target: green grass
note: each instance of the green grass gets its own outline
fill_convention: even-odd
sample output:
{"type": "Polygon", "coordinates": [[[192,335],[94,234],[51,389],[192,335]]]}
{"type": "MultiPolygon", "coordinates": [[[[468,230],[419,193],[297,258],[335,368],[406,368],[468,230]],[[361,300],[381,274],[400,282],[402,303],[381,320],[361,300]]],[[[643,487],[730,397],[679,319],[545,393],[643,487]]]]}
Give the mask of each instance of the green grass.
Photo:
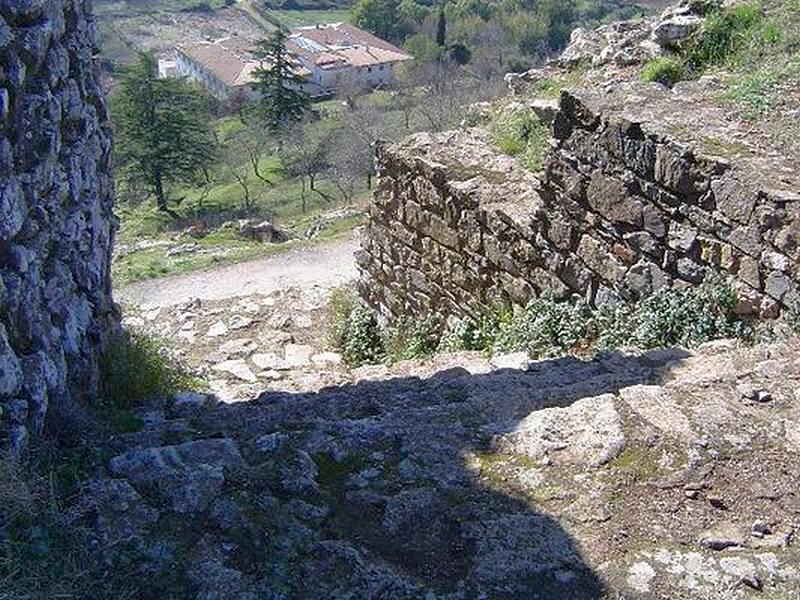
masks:
{"type": "Polygon", "coordinates": [[[670,58],[663,57],[654,59],[647,64],[642,73],[642,79],[646,82],[658,82],[668,87],[672,86],[684,77],[684,67],[681,61],[670,58]]]}
{"type": "Polygon", "coordinates": [[[165,398],[182,391],[197,389],[200,385],[199,381],[190,374],[185,366],[166,350],[166,343],[154,337],[133,331],[128,331],[123,335],[109,343],[100,361],[101,387],[103,398],[103,406],[109,409],[113,425],[124,430],[135,431],[138,426],[134,417],[126,410],[155,398],[165,398]]]}
{"type": "Polygon", "coordinates": [[[587,65],[578,65],[564,73],[551,77],[541,79],[534,84],[532,90],[534,96],[546,98],[555,99],[559,97],[562,90],[574,88],[580,86],[583,82],[588,70],[587,65]]]}
{"type": "Polygon", "coordinates": [[[269,14],[281,22],[287,27],[292,28],[314,25],[349,21],[349,11],[345,9],[332,9],[330,10],[277,10],[269,11],[269,14]]]}
{"type": "Polygon", "coordinates": [[[542,172],[544,158],[549,146],[550,135],[549,128],[536,115],[532,110],[518,110],[511,112],[500,110],[496,110],[491,114],[488,127],[491,139],[501,152],[516,157],[526,168],[535,173],[542,172]]]}
{"type": "Polygon", "coordinates": [[[200,253],[196,252],[175,256],[167,256],[165,248],[155,248],[133,252],[115,260],[112,270],[112,277],[115,285],[120,286],[139,281],[253,259],[278,253],[283,250],[291,248],[294,244],[283,246],[242,241],[213,244],[205,240],[198,240],[201,246],[210,250],[210,253],[200,253]]]}
{"type": "Polygon", "coordinates": [[[699,74],[709,67],[736,61],[738,54],[750,52],[761,40],[774,39],[774,31],[770,26],[769,34],[765,36],[763,17],[760,2],[751,2],[711,12],[707,17],[701,33],[694,43],[685,52],[685,64],[690,71],[699,74]]]}

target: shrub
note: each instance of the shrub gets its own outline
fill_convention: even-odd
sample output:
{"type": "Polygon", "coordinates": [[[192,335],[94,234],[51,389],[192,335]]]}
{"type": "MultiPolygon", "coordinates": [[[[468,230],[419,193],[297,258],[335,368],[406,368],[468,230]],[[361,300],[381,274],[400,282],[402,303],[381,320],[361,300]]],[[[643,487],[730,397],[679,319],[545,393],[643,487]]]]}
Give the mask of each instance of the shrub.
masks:
{"type": "Polygon", "coordinates": [[[544,157],[548,149],[550,136],[549,129],[536,115],[531,109],[519,109],[515,110],[496,110],[490,115],[489,130],[492,141],[503,153],[519,157],[523,165],[531,171],[538,172],[542,170],[544,157]]]}
{"type": "Polygon", "coordinates": [[[787,324],[793,333],[800,334],[800,301],[796,301],[790,305],[785,317],[787,324]]]}
{"type": "Polygon", "coordinates": [[[350,316],[357,304],[356,299],[351,290],[344,287],[333,289],[330,295],[327,307],[327,313],[328,341],[333,347],[341,350],[344,348],[348,327],[348,321],[350,316]]]}
{"type": "Polygon", "coordinates": [[[358,305],[351,312],[347,318],[343,345],[341,348],[344,360],[348,365],[355,366],[366,364],[374,364],[380,362],[385,354],[380,329],[375,315],[372,311],[365,307],[358,305]]]}
{"type": "Polygon", "coordinates": [[[191,375],[186,367],[167,351],[165,343],[153,337],[137,331],[126,331],[119,339],[109,344],[101,358],[100,368],[101,376],[101,390],[110,407],[117,409],[126,409],[158,397],[168,397],[180,391],[198,388],[198,381],[191,375]]]}
{"type": "Polygon", "coordinates": [[[668,87],[672,87],[676,83],[684,78],[684,68],[681,62],[677,60],[669,58],[656,58],[647,63],[642,73],[642,79],[646,82],[657,82],[668,87]]]}
{"type": "Polygon", "coordinates": [[[376,317],[373,311],[359,304],[353,293],[348,288],[338,288],[332,292],[328,306],[328,335],[330,344],[342,353],[344,361],[351,366],[359,366],[365,364],[373,364],[379,362],[385,355],[382,336],[376,317]]]}
{"type": "Polygon", "coordinates": [[[483,316],[476,319],[461,319],[453,321],[445,330],[439,342],[437,350],[441,352],[480,351],[488,351],[492,347],[497,327],[497,315],[483,316]]]}
{"type": "Polygon", "coordinates": [[[434,354],[439,346],[442,330],[441,320],[432,314],[423,319],[405,318],[401,319],[385,330],[383,337],[384,345],[387,358],[394,361],[420,358],[434,354]]]}
{"type": "Polygon", "coordinates": [[[631,307],[620,306],[601,311],[598,320],[599,337],[597,345],[601,348],[617,348],[625,345],[646,349],[676,345],[691,346],[722,337],[740,337],[748,334],[734,313],[737,297],[731,287],[717,278],[711,278],[700,286],[688,289],[663,289],[631,307]]]}
{"type": "MultiPolygon", "coordinates": [[[[686,50],[686,63],[689,69],[696,73],[702,72],[706,67],[723,64],[733,58],[738,51],[753,43],[753,37],[759,34],[762,17],[760,7],[757,3],[747,3],[728,8],[717,10],[708,14],[703,28],[692,45],[686,50]]],[[[768,31],[767,35],[774,37],[774,33],[768,31]]]]}
{"type": "Polygon", "coordinates": [[[546,295],[534,300],[524,309],[514,314],[508,314],[498,319],[498,327],[493,346],[494,351],[499,352],[527,351],[531,357],[542,358],[562,355],[576,349],[589,338],[592,330],[591,311],[583,301],[569,301],[559,302],[546,295]]]}

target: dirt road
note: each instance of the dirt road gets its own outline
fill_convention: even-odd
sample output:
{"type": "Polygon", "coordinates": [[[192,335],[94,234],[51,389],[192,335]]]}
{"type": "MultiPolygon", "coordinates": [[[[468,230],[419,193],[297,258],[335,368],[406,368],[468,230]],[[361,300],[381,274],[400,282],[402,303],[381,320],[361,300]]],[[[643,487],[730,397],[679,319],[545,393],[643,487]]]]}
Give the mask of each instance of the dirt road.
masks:
{"type": "Polygon", "coordinates": [[[209,301],[255,294],[265,294],[291,286],[301,288],[316,286],[327,288],[341,285],[356,277],[354,254],[358,246],[357,240],[347,239],[293,250],[271,257],[180,275],[172,276],[135,283],[115,291],[115,301],[151,307],[175,305],[194,297],[209,301]]]}

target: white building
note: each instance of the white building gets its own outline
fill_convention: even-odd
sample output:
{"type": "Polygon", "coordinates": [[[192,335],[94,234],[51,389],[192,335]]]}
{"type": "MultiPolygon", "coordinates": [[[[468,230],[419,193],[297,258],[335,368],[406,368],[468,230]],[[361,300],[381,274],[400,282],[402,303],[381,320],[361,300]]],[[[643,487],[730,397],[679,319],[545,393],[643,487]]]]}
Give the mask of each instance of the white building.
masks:
{"type": "MultiPolygon", "coordinates": [[[[237,94],[249,95],[253,92],[252,85],[255,80],[254,72],[265,64],[252,54],[252,45],[244,41],[232,38],[181,45],[176,48],[174,61],[177,66],[177,73],[201,84],[214,96],[223,100],[237,94]]],[[[311,74],[303,70],[303,74],[307,76],[311,74]]]]}
{"type": "Polygon", "coordinates": [[[412,60],[412,56],[401,49],[375,36],[346,23],[300,27],[290,32],[286,47],[294,56],[310,73],[309,80],[327,91],[335,91],[353,88],[376,88],[391,84],[395,78],[395,66],[405,61],[412,60]]]}
{"type": "MultiPolygon", "coordinates": [[[[289,32],[286,47],[297,66],[297,72],[306,78],[305,90],[314,98],[345,89],[366,89],[387,86],[395,80],[395,65],[413,59],[410,55],[393,45],[348,24],[336,24],[302,27],[289,32]]],[[[239,38],[227,38],[219,40],[187,44],[177,47],[174,58],[159,61],[159,73],[161,77],[185,76],[200,83],[216,97],[224,100],[236,95],[249,95],[253,93],[254,73],[265,64],[253,54],[254,44],[239,38]]]]}

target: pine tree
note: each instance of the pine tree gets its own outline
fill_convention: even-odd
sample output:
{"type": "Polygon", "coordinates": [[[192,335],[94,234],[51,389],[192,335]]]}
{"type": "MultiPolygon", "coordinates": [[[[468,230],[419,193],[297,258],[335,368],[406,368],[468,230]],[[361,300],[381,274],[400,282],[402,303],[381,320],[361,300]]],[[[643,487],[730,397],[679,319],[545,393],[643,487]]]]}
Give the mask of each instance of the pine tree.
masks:
{"type": "Polygon", "coordinates": [[[141,53],[137,62],[122,74],[111,105],[115,130],[115,146],[119,175],[133,187],[142,184],[155,198],[159,209],[169,213],[167,186],[173,183],[196,183],[203,173],[217,158],[217,145],[209,124],[207,104],[201,95],[183,79],[158,79],[157,64],[151,53],[141,53]]]}
{"type": "Polygon", "coordinates": [[[255,71],[256,82],[255,86],[260,95],[260,113],[266,127],[271,132],[276,133],[301,120],[310,107],[310,98],[303,88],[305,77],[298,73],[298,69],[291,59],[286,47],[286,34],[278,28],[271,36],[259,43],[255,55],[264,62],[264,66],[255,71]]]}

